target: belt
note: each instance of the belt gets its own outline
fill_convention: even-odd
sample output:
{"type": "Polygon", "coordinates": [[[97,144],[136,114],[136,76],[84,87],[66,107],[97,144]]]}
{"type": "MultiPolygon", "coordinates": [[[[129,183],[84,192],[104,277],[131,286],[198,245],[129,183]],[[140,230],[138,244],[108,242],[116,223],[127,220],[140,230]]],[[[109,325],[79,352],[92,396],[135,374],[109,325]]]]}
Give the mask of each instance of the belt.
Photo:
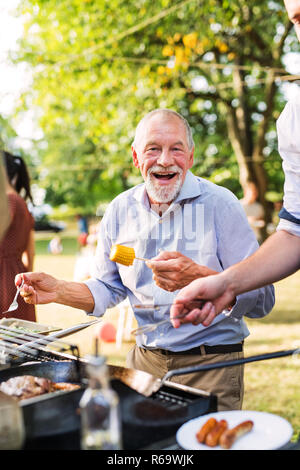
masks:
{"type": "Polygon", "coordinates": [[[216,345],[212,346],[206,345],[196,347],[188,350],[180,351],[171,351],[163,349],[156,349],[150,351],[154,352],[158,352],[164,355],[200,355],[204,353],[207,354],[224,354],[234,352],[243,352],[243,343],[237,343],[239,344],[234,344],[216,345]]]}

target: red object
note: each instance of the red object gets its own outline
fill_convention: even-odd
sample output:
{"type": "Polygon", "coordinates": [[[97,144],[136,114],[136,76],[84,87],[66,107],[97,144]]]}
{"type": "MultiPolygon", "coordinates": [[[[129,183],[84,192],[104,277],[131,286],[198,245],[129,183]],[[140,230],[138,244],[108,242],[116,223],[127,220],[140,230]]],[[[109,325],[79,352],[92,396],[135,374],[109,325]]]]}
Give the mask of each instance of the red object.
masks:
{"type": "Polygon", "coordinates": [[[98,331],[98,338],[105,342],[115,342],[116,338],[116,329],[114,325],[110,323],[103,323],[100,327],[98,331]]]}
{"type": "Polygon", "coordinates": [[[86,233],[81,233],[78,237],[78,241],[79,245],[83,247],[84,246],[86,246],[87,242],[88,234],[86,233]]]}

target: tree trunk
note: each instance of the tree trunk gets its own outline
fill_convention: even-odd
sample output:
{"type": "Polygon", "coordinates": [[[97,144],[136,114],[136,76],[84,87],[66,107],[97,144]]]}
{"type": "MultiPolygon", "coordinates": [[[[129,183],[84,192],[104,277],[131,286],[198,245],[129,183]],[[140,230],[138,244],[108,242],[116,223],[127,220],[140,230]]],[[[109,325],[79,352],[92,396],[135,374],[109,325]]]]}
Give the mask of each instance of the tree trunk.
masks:
{"type": "Polygon", "coordinates": [[[267,236],[267,224],[271,222],[273,209],[272,204],[266,200],[265,195],[267,188],[268,181],[267,180],[266,173],[263,166],[263,150],[266,142],[265,137],[267,130],[269,121],[272,115],[272,111],[274,106],[274,100],[276,92],[275,76],[273,71],[270,71],[268,75],[268,80],[266,84],[266,90],[265,97],[266,109],[264,113],[263,118],[258,129],[256,143],[253,153],[254,170],[256,178],[258,190],[259,190],[259,200],[264,207],[266,224],[263,233],[265,239],[267,236]]]}
{"type": "Polygon", "coordinates": [[[267,225],[272,221],[272,205],[266,200],[265,195],[268,183],[266,173],[263,164],[263,151],[265,144],[265,136],[274,105],[274,99],[276,91],[276,85],[274,79],[274,72],[269,73],[265,91],[265,97],[266,109],[263,115],[263,118],[259,125],[255,141],[255,144],[250,128],[249,110],[247,109],[246,96],[247,91],[244,85],[244,78],[242,72],[236,69],[233,73],[235,88],[239,101],[239,105],[235,108],[228,106],[227,121],[228,135],[233,149],[236,156],[239,168],[241,186],[244,188],[248,182],[253,182],[258,190],[258,201],[262,204],[265,214],[265,226],[261,229],[263,239],[267,238],[267,225]]]}

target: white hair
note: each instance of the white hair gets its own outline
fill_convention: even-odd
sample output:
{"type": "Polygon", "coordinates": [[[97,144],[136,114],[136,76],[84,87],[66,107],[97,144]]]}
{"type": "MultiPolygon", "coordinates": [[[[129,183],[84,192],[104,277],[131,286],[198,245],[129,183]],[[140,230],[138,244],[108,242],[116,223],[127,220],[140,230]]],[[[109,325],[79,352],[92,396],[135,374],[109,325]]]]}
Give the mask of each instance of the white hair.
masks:
{"type": "Polygon", "coordinates": [[[195,146],[190,126],[186,119],[181,115],[175,111],[169,109],[159,108],[150,112],[141,119],[138,124],[136,128],[134,140],[132,144],[133,147],[136,148],[137,140],[138,135],[141,128],[153,115],[160,113],[166,115],[170,115],[178,117],[183,123],[185,127],[186,131],[188,146],[191,151],[195,146]]]}

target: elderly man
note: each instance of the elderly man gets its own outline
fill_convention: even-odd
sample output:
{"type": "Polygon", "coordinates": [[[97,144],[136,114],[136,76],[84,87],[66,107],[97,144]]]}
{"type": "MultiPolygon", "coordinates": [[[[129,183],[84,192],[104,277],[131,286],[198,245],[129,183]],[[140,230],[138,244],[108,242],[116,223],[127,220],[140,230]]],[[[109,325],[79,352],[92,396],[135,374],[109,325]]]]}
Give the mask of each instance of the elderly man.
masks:
{"type": "MultiPolygon", "coordinates": [[[[227,269],[219,275],[208,278],[204,280],[200,279],[194,281],[180,292],[176,300],[176,304],[171,308],[171,314],[173,318],[179,315],[187,314],[183,320],[172,319],[173,326],[177,328],[182,323],[191,322],[195,324],[201,323],[205,326],[209,326],[218,314],[231,303],[236,296],[244,292],[259,288],[270,283],[278,281],[296,272],[300,267],[300,140],[299,136],[300,118],[300,92],[286,104],[286,105],[277,122],[278,142],[279,152],[283,161],[283,169],[285,174],[284,195],[284,205],[279,214],[280,220],[276,233],[270,236],[262,245],[256,253],[247,259],[227,269]],[[188,304],[196,298],[201,298],[209,300],[202,309],[191,309],[188,304]]],[[[285,5],[289,18],[294,25],[297,36],[300,42],[300,0],[285,0],[285,5]]]]}
{"type": "MultiPolygon", "coordinates": [[[[189,171],[193,163],[194,143],[189,125],[182,116],[172,111],[158,109],[146,115],[137,127],[132,149],[134,165],[139,169],[145,182],[121,194],[112,201],[100,225],[99,241],[95,257],[95,268],[93,277],[84,283],[66,282],[42,273],[24,274],[25,284],[21,294],[27,302],[34,303],[56,302],[85,310],[88,314],[99,316],[128,296],[139,325],[160,320],[169,316],[169,306],[175,296],[174,292],[200,276],[206,276],[219,272],[254,252],[258,247],[254,234],[249,226],[244,212],[236,197],[230,191],[195,176],[189,171]],[[136,259],[132,266],[119,265],[109,259],[111,247],[115,244],[133,247],[137,257],[150,260],[148,262],[136,259]],[[162,306],[157,309],[146,308],[148,304],[162,306]]],[[[221,359],[232,359],[242,357],[244,339],[249,333],[243,319],[244,315],[255,318],[264,316],[272,309],[274,302],[274,291],[272,285],[236,298],[232,303],[230,314],[226,312],[219,316],[211,327],[186,325],[176,331],[169,322],[153,332],[138,336],[136,345],[128,356],[128,365],[160,377],[169,370],[191,365],[215,362],[221,359]]],[[[243,389],[243,367],[233,368],[176,377],[175,381],[213,392],[218,396],[219,409],[240,409],[242,405],[243,389]]],[[[16,283],[21,283],[18,275],[16,283]]]]}

